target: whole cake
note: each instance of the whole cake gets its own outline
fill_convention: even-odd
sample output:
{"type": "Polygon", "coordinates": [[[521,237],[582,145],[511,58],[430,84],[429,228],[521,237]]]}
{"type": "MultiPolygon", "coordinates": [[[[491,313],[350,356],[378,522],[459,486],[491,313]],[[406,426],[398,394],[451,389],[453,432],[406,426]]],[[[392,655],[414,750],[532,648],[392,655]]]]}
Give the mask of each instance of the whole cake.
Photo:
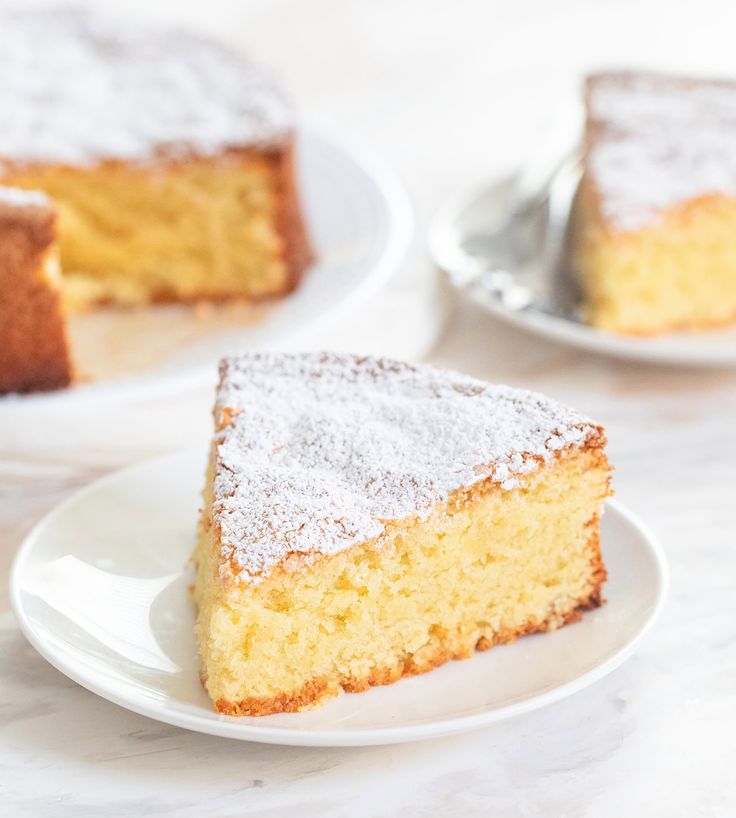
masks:
{"type": "Polygon", "coordinates": [[[216,709],[222,713],[258,715],[306,708],[327,697],[394,681],[532,632],[554,630],[601,603],[601,587],[606,575],[599,546],[599,515],[610,484],[603,429],[591,421],[543,396],[424,366],[343,355],[261,353],[223,360],[214,413],[215,429],[195,555],[197,622],[202,678],[216,709]]]}
{"type": "MultiPolygon", "coordinates": [[[[103,304],[143,305],[158,302],[232,298],[259,299],[285,294],[295,287],[312,257],[299,206],[295,168],[295,133],[291,106],[270,75],[219,45],[178,30],[153,29],[80,9],[33,8],[3,10],[0,20],[0,186],[45,191],[57,208],[64,305],[71,309],[103,304]]],[[[0,347],[6,334],[22,331],[8,322],[0,325],[0,347]]]]}
{"type": "Polygon", "coordinates": [[[643,73],[603,73],[589,77],[586,88],[587,122],[584,173],[574,208],[571,232],[573,263],[582,286],[586,319],[596,327],[621,333],[649,335],[680,329],[694,329],[717,326],[736,320],[736,83],[643,73]]]}
{"type": "Polygon", "coordinates": [[[0,393],[53,389],[68,385],[72,374],[60,301],[60,281],[56,240],[56,213],[44,193],[0,187],[0,393]]]}

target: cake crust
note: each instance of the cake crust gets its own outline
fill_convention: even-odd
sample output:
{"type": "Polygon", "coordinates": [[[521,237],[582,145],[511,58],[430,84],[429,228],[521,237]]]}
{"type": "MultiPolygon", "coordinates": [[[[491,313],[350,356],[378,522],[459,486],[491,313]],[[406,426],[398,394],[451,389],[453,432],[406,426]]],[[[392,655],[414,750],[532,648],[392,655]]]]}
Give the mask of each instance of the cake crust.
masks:
{"type": "Polygon", "coordinates": [[[0,393],[43,391],[67,386],[72,380],[72,370],[61,307],[58,283],[48,279],[46,273],[49,264],[54,264],[51,255],[56,237],[56,213],[42,194],[0,188],[0,277],[3,283],[0,292],[0,326],[3,330],[0,345],[0,393]]]}
{"type": "Polygon", "coordinates": [[[278,150],[276,160],[277,198],[277,211],[276,222],[278,231],[284,239],[284,258],[288,272],[288,279],[283,293],[292,292],[299,284],[306,270],[315,260],[315,254],[309,238],[300,202],[297,186],[296,149],[293,136],[278,150]]]}

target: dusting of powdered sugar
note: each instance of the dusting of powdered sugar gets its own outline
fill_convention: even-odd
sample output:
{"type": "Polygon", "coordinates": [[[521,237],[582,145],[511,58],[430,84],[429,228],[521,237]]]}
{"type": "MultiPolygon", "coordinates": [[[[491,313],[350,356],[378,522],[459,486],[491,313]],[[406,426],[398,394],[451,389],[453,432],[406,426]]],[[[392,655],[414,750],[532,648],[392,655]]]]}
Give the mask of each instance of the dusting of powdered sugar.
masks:
{"type": "Polygon", "coordinates": [[[634,230],[656,221],[662,211],[678,203],[709,194],[736,196],[736,83],[690,79],[643,73],[611,73],[593,76],[588,84],[589,117],[595,133],[588,164],[601,196],[603,215],[616,230],[634,230]]]}
{"type": "Polygon", "coordinates": [[[213,519],[221,534],[223,575],[235,574],[242,581],[257,581],[291,554],[333,554],[363,540],[382,536],[385,523],[414,515],[422,518],[453,492],[489,478],[508,490],[520,486],[525,476],[565,447],[578,446],[600,431],[591,421],[543,396],[505,386],[493,386],[464,375],[386,360],[321,353],[305,354],[261,353],[226,359],[221,365],[221,379],[215,410],[217,437],[213,519]]]}
{"type": "Polygon", "coordinates": [[[269,74],[215,43],[178,30],[157,29],[79,9],[19,8],[0,12],[0,161],[87,164],[106,159],[144,161],[159,153],[178,155],[189,152],[208,155],[229,147],[272,144],[282,140],[292,129],[291,107],[269,74]]]}
{"type": "Polygon", "coordinates": [[[50,204],[50,200],[42,191],[28,190],[11,187],[4,187],[0,186],[0,205],[5,205],[13,207],[48,207],[50,204]]]}

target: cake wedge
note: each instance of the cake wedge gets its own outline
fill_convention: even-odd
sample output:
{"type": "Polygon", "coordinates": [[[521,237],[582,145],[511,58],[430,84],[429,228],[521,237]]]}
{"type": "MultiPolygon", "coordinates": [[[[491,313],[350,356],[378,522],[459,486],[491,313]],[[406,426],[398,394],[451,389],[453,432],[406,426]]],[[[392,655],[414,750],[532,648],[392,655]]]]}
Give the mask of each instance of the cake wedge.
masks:
{"type": "Polygon", "coordinates": [[[214,411],[215,431],[204,492],[195,563],[196,630],[203,682],[218,712],[236,715],[261,715],[307,708],[330,696],[392,682],[532,632],[554,630],[601,603],[605,570],[599,545],[599,516],[610,485],[604,433],[599,425],[545,397],[426,366],[327,353],[258,353],[223,360],[214,411]]]}
{"type": "Polygon", "coordinates": [[[572,264],[582,289],[584,318],[596,328],[623,334],[649,336],[680,330],[696,330],[725,325],[736,320],[736,82],[682,77],[642,72],[606,72],[588,77],[585,94],[587,114],[583,175],[573,209],[570,232],[572,264]]]}

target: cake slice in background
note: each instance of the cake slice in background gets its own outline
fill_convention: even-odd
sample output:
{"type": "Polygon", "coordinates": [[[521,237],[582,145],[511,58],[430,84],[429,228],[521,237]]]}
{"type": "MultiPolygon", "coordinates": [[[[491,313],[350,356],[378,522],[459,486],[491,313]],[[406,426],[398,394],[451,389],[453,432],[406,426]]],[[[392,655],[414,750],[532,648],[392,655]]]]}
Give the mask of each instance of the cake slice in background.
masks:
{"type": "Polygon", "coordinates": [[[603,430],[586,418],[538,394],[488,384],[456,373],[380,359],[326,354],[263,353],[224,360],[215,406],[215,432],[205,489],[198,544],[195,554],[197,622],[202,678],[218,712],[257,715],[302,709],[339,693],[392,682],[532,632],[554,630],[601,603],[601,588],[606,576],[599,545],[599,516],[610,485],[603,430]]]}
{"type": "Polygon", "coordinates": [[[294,118],[289,100],[268,73],[218,44],[182,31],[154,28],[80,9],[18,8],[0,12],[0,184],[45,191],[58,205],[61,258],[66,303],[79,308],[101,303],[143,305],[156,302],[238,298],[258,299],[286,294],[296,286],[312,257],[297,196],[294,118]]]}
{"type": "Polygon", "coordinates": [[[56,239],[56,216],[52,205],[43,193],[0,187],[0,393],[49,390],[67,386],[71,380],[71,368],[60,301],[60,280],[56,239]]]}
{"type": "Polygon", "coordinates": [[[736,83],[643,73],[600,73],[589,78],[586,87],[587,118],[584,173],[573,210],[571,230],[573,264],[582,287],[585,318],[595,327],[620,333],[650,335],[676,330],[716,327],[736,320],[736,83]]]}

